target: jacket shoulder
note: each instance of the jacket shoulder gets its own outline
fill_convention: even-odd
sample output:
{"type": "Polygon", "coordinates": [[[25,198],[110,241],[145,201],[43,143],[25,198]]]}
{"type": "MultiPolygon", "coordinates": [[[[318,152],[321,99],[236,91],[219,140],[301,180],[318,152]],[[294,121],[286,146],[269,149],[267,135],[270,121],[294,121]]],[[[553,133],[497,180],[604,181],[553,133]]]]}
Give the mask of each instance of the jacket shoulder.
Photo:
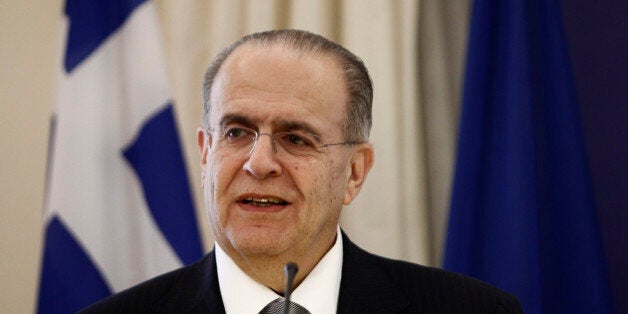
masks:
{"type": "Polygon", "coordinates": [[[196,291],[202,285],[203,269],[207,256],[188,266],[183,267],[158,276],[127,289],[119,292],[97,302],[79,312],[80,313],[145,313],[161,307],[161,303],[168,299],[171,294],[180,292],[174,290],[184,290],[189,287],[196,291]]]}
{"type": "Polygon", "coordinates": [[[522,313],[520,304],[516,297],[508,293],[479,280],[459,274],[440,269],[378,256],[365,251],[351,242],[343,235],[345,258],[343,265],[343,277],[341,282],[343,301],[341,308],[343,313],[360,312],[383,312],[410,313],[522,313]],[[360,308],[360,311],[354,311],[355,308],[360,308]]]}
{"type": "Polygon", "coordinates": [[[438,307],[444,307],[450,309],[446,312],[509,313],[522,313],[521,306],[517,298],[510,294],[489,284],[474,278],[437,268],[429,267],[402,261],[380,258],[380,264],[394,282],[407,294],[410,299],[420,299],[424,300],[422,307],[430,303],[438,307]],[[472,311],[469,309],[477,309],[472,311]]]}

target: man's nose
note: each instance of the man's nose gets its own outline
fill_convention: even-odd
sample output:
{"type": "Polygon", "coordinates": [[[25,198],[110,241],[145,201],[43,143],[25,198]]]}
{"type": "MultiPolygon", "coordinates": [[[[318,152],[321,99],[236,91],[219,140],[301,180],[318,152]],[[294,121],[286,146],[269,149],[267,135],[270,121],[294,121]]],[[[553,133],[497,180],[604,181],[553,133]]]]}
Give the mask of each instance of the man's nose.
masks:
{"type": "Polygon", "coordinates": [[[260,133],[257,139],[254,143],[248,159],[243,168],[244,171],[258,179],[263,179],[268,177],[279,176],[282,172],[282,167],[278,159],[278,153],[276,144],[272,136],[267,133],[260,133]]]}

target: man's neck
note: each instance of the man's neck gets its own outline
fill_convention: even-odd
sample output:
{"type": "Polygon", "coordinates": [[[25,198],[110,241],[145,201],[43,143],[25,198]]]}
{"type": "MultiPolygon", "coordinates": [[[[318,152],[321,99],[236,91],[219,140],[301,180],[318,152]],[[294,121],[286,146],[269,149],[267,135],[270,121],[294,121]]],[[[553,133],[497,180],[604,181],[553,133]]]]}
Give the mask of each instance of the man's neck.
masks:
{"type": "Polygon", "coordinates": [[[286,281],[284,271],[285,264],[289,262],[294,262],[298,265],[299,270],[295,277],[293,289],[296,289],[333,245],[336,239],[336,233],[334,236],[324,240],[328,245],[319,250],[312,250],[301,252],[291,252],[272,256],[259,254],[253,255],[243,255],[229,245],[221,245],[221,247],[239,268],[250,277],[261,284],[270,288],[279,294],[284,295],[286,281]]]}

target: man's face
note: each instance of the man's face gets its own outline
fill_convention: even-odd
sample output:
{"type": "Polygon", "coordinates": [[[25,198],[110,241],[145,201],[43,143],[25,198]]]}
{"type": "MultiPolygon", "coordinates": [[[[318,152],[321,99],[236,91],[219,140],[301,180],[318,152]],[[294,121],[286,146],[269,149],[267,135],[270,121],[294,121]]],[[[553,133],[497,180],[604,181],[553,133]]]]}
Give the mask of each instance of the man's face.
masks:
{"type": "MultiPolygon", "coordinates": [[[[360,145],[340,145],[323,148],[317,154],[310,156],[293,156],[277,143],[273,144],[270,136],[260,135],[253,150],[235,148],[221,142],[222,130],[229,127],[245,127],[261,133],[272,134],[280,132],[307,130],[321,140],[319,144],[344,142],[343,128],[348,97],[343,74],[334,60],[327,56],[299,53],[283,47],[261,47],[245,44],[236,49],[223,65],[212,86],[210,123],[211,137],[199,131],[199,144],[201,149],[205,200],[213,235],[221,247],[231,255],[293,258],[297,260],[315,252],[325,252],[332,244],[342,206],[351,202],[356,195],[363,177],[355,184],[355,161],[363,161],[360,145]]],[[[370,155],[370,145],[363,144],[370,155]]]]}

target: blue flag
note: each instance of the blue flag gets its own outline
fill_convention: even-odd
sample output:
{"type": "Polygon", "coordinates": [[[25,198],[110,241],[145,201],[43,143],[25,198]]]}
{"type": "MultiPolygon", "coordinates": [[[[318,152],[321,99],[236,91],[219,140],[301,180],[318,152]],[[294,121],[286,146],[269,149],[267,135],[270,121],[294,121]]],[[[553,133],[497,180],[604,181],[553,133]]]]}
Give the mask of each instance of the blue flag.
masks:
{"type": "Polygon", "coordinates": [[[493,284],[515,295],[521,300],[525,313],[610,313],[610,297],[587,162],[585,156],[577,103],[559,8],[555,0],[476,0],[472,14],[458,148],[444,267],[450,270],[472,276],[493,284]]]}
{"type": "Polygon", "coordinates": [[[60,61],[56,100],[51,131],[45,218],[45,238],[38,306],[39,313],[72,313],[100,299],[157,275],[193,262],[202,256],[202,247],[167,80],[165,58],[154,2],[144,0],[88,1],[68,0],[65,5],[66,26],[64,55],[60,61]]]}

